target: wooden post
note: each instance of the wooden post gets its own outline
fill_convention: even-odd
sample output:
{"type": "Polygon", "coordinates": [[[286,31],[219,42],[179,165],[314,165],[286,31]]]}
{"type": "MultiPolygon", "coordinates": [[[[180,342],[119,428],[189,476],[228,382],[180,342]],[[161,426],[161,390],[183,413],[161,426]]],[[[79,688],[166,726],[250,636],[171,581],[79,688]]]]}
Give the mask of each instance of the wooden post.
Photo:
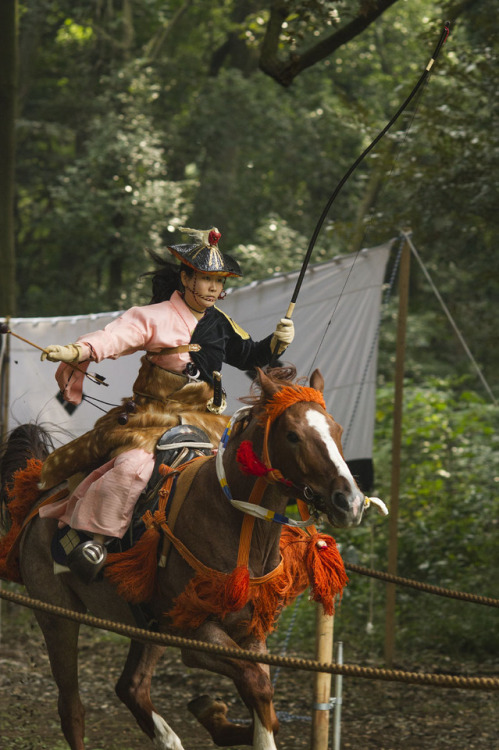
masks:
{"type": "MultiPolygon", "coordinates": [[[[402,434],[403,390],[407,318],[409,291],[410,263],[410,247],[406,241],[402,250],[399,275],[399,300],[396,357],[394,408],[392,442],[392,460],[389,521],[388,573],[395,575],[397,571],[399,493],[400,485],[401,439],[402,434]]],[[[385,656],[385,662],[389,667],[393,662],[395,642],[395,601],[396,593],[395,584],[389,582],[386,586],[385,656]]]]}
{"type": "MultiPolygon", "coordinates": [[[[314,692],[314,701],[312,719],[311,750],[328,750],[331,690],[331,674],[317,673],[315,677],[314,692]]],[[[333,659],[333,639],[334,617],[325,615],[321,604],[318,603],[316,613],[316,645],[315,656],[316,660],[322,663],[331,663],[333,659]]]]}
{"type": "Polygon", "coordinates": [[[15,315],[16,299],[15,266],[15,227],[14,212],[16,133],[15,129],[17,112],[18,80],[18,0],[1,0],[0,5],[0,161],[2,166],[0,172],[0,315],[15,315]]]}
{"type": "MultiPolygon", "coordinates": [[[[0,439],[2,444],[6,441],[7,437],[9,399],[10,351],[10,344],[9,337],[4,337],[0,343],[4,348],[0,355],[0,439]]],[[[3,599],[0,599],[0,643],[2,642],[3,618],[3,609],[4,611],[3,599]]],[[[7,533],[7,529],[0,522],[0,537],[7,533]]],[[[0,591],[3,585],[0,579],[0,591]]]]}

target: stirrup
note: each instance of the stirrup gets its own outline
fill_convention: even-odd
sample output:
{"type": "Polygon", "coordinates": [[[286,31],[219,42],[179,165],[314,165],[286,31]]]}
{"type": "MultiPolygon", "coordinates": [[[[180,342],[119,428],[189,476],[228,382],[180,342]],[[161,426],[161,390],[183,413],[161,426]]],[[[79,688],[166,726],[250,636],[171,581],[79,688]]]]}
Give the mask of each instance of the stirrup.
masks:
{"type": "Polygon", "coordinates": [[[98,542],[91,540],[87,540],[76,547],[67,555],[67,563],[72,573],[79,577],[83,582],[88,584],[94,582],[97,578],[105,563],[107,556],[107,551],[104,545],[98,542]]]}

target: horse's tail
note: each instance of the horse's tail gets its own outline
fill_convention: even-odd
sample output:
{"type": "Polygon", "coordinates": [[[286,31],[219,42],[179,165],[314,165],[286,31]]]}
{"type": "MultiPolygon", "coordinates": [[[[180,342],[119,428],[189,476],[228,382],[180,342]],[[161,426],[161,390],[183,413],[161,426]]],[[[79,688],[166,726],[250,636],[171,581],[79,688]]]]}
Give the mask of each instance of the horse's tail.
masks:
{"type": "Polygon", "coordinates": [[[34,423],[28,423],[17,427],[11,432],[1,451],[0,466],[0,525],[7,529],[10,523],[7,508],[9,499],[7,491],[7,487],[11,484],[14,475],[17,470],[25,467],[29,459],[35,458],[43,461],[55,447],[48,432],[42,427],[34,423]]]}

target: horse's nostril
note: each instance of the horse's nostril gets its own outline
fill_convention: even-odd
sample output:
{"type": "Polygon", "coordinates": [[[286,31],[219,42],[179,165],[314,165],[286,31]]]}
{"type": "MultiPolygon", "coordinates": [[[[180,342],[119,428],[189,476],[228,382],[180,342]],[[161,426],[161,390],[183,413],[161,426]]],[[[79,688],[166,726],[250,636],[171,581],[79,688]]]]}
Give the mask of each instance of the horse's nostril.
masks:
{"type": "Polygon", "coordinates": [[[344,493],[340,492],[335,492],[333,498],[334,504],[339,508],[348,511],[350,507],[349,503],[344,493]]]}

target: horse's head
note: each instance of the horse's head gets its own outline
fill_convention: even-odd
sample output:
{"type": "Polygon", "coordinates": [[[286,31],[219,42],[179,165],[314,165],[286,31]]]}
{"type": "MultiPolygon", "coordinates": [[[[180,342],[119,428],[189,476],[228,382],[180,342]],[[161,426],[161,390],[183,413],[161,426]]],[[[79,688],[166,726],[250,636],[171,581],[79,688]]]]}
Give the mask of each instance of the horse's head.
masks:
{"type": "Polygon", "coordinates": [[[272,465],[279,469],[284,477],[303,489],[304,496],[307,502],[326,515],[332,525],[338,527],[349,527],[360,523],[364,509],[364,495],[357,485],[344,459],[341,442],[342,427],[326,412],[323,396],[324,380],[318,369],[314,371],[310,380],[310,388],[280,383],[260,370],[258,376],[264,402],[264,408],[271,421],[271,437],[269,441],[269,449],[272,465]]]}

